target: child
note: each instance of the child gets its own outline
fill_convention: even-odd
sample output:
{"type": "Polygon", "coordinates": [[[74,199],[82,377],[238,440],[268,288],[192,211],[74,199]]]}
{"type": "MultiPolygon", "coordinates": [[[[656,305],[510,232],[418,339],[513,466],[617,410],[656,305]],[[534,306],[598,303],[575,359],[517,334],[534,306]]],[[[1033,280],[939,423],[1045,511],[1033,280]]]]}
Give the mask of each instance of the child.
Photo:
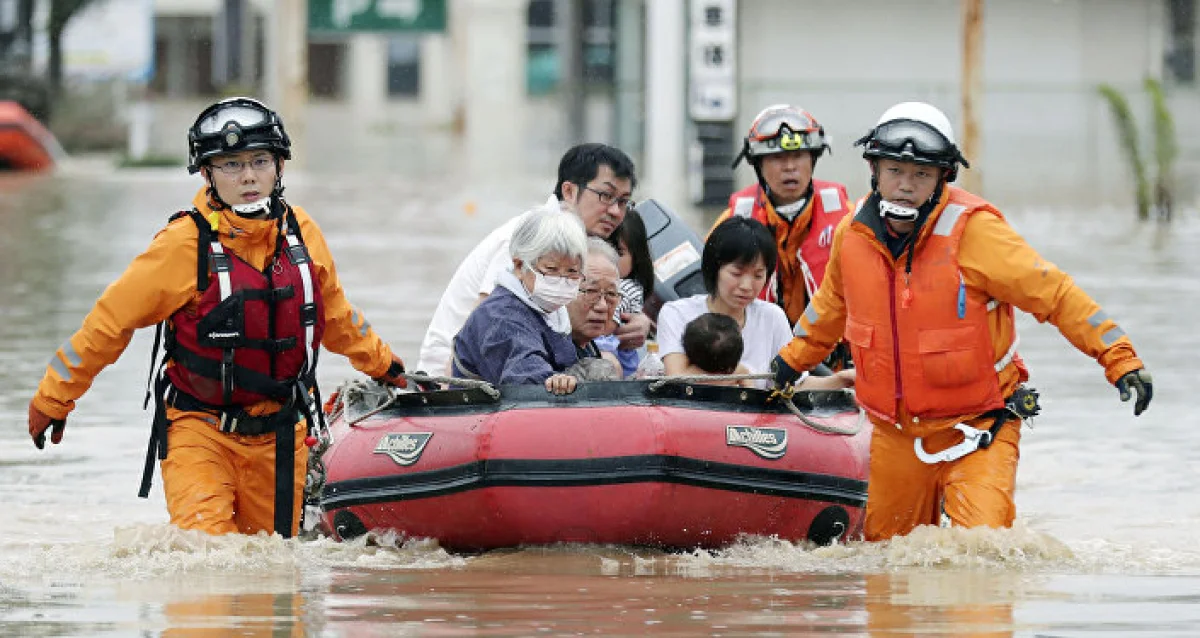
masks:
{"type": "MultiPolygon", "coordinates": [[[[620,280],[618,286],[622,299],[613,315],[619,319],[622,313],[642,313],[645,295],[653,292],[654,278],[653,264],[644,223],[636,210],[629,210],[624,220],[609,237],[608,241],[617,251],[620,258],[619,265],[620,280]]],[[[605,337],[595,340],[602,351],[613,352],[621,363],[624,378],[631,377],[637,369],[642,353],[638,350],[618,350],[616,337],[605,337]]]]}
{"type": "MultiPolygon", "coordinates": [[[[682,345],[687,362],[683,375],[716,375],[749,374],[749,370],[739,363],[743,353],[744,346],[740,330],[735,320],[727,315],[709,312],[701,315],[687,324],[682,337],[682,345]]],[[[754,387],[751,380],[731,381],[712,381],[711,384],[747,387],[754,387]]]]}

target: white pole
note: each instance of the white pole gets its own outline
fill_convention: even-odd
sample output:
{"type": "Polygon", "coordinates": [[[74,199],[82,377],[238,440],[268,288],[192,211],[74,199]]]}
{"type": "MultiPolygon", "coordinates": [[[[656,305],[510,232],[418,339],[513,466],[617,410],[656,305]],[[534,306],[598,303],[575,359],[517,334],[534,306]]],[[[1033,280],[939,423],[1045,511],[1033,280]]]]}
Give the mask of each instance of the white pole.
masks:
{"type": "Polygon", "coordinates": [[[641,173],[647,176],[646,183],[654,192],[642,191],[647,195],[660,199],[670,206],[677,207],[683,203],[686,159],[684,135],[687,116],[685,101],[685,0],[654,0],[646,3],[646,55],[647,63],[646,94],[645,155],[641,173]]]}
{"type": "Polygon", "coordinates": [[[301,167],[305,164],[306,116],[308,95],[307,72],[307,0],[274,0],[274,20],[268,20],[270,35],[268,93],[270,105],[280,113],[292,143],[292,159],[288,166],[301,167]]]}

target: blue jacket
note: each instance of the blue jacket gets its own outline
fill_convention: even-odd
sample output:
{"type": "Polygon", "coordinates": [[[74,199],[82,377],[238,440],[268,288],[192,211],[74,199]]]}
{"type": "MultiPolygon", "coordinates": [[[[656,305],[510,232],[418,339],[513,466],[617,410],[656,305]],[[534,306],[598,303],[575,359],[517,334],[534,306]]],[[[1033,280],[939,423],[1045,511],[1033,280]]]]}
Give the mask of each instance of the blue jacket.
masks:
{"type": "Polygon", "coordinates": [[[576,349],[569,335],[557,332],[548,325],[541,315],[503,286],[498,286],[469,316],[463,327],[453,340],[453,347],[458,360],[452,367],[453,377],[468,378],[459,367],[458,362],[476,375],[493,384],[529,384],[542,383],[550,376],[565,369],[577,361],[576,349]]]}

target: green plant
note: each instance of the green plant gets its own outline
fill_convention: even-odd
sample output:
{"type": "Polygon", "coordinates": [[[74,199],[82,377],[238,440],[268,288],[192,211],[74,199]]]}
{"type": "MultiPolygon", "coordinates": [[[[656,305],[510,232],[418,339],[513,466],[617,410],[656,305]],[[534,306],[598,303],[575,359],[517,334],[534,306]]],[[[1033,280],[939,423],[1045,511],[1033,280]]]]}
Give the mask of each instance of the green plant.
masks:
{"type": "Polygon", "coordinates": [[[1155,194],[1155,207],[1160,220],[1168,221],[1172,218],[1173,198],[1174,163],[1178,155],[1178,149],[1173,118],[1167,105],[1161,84],[1157,79],[1147,77],[1145,81],[1145,87],[1150,97],[1154,119],[1154,150],[1156,165],[1155,194]]]}
{"type": "Polygon", "coordinates": [[[1138,220],[1145,220],[1149,218],[1150,198],[1150,191],[1145,164],[1142,158],[1139,144],[1136,124],[1124,95],[1111,85],[1103,84],[1098,87],[1099,94],[1107,101],[1117,127],[1121,145],[1129,162],[1134,175],[1138,220]]]}

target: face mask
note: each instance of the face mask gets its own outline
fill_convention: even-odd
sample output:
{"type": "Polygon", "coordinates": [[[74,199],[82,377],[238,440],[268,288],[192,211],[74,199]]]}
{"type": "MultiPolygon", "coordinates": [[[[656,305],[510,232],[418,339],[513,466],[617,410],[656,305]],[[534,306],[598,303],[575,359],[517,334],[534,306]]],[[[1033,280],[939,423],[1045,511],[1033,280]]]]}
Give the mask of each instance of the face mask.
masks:
{"type": "Polygon", "coordinates": [[[579,291],[579,281],[569,279],[565,277],[549,277],[531,268],[526,268],[535,275],[535,283],[530,296],[533,301],[543,312],[548,313],[554,312],[576,298],[579,291]]]}
{"type": "Polygon", "coordinates": [[[794,220],[804,209],[808,202],[808,198],[803,198],[791,204],[778,206],[775,207],[775,212],[790,222],[794,220]]]}

